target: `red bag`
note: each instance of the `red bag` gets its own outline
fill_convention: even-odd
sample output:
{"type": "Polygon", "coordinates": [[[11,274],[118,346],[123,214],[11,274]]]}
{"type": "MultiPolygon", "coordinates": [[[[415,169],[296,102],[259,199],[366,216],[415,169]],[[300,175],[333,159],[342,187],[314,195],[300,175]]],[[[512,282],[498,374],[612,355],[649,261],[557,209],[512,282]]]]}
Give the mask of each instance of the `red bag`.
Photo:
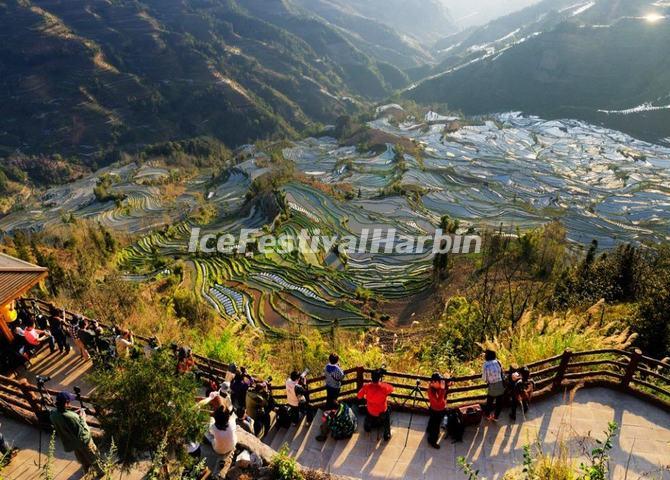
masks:
{"type": "Polygon", "coordinates": [[[473,405],[459,407],[459,412],[464,426],[470,426],[479,425],[483,417],[483,412],[481,407],[478,403],[473,405]]]}

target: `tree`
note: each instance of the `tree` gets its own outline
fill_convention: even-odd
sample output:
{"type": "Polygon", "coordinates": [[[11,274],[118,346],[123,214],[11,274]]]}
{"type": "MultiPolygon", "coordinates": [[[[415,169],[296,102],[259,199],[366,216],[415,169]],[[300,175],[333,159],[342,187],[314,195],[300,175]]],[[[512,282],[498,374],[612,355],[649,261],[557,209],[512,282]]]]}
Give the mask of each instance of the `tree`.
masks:
{"type": "Polygon", "coordinates": [[[146,452],[155,453],[163,440],[167,438],[167,444],[177,448],[185,442],[202,438],[206,428],[208,415],[197,406],[195,401],[199,385],[194,375],[176,375],[176,360],[168,350],[161,350],[148,358],[141,357],[120,361],[116,368],[96,370],[91,377],[96,388],[93,400],[99,412],[98,418],[107,437],[114,439],[118,447],[119,459],[127,465],[140,454],[146,452]]]}
{"type": "Polygon", "coordinates": [[[0,194],[6,194],[8,191],[8,179],[4,172],[0,170],[0,194]]]}

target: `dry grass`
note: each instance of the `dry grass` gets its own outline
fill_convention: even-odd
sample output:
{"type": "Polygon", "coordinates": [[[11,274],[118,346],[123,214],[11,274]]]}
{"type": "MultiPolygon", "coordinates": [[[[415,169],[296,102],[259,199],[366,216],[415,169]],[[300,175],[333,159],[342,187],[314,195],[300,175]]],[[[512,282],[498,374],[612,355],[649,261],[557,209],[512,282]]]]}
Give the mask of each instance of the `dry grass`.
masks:
{"type": "Polygon", "coordinates": [[[622,328],[620,323],[609,319],[605,316],[595,319],[587,312],[581,314],[569,312],[564,314],[540,315],[529,312],[522,317],[517,325],[482,343],[482,348],[495,350],[503,365],[522,365],[557,355],[568,349],[579,351],[607,348],[624,349],[631,345],[635,337],[626,327],[622,328]]]}

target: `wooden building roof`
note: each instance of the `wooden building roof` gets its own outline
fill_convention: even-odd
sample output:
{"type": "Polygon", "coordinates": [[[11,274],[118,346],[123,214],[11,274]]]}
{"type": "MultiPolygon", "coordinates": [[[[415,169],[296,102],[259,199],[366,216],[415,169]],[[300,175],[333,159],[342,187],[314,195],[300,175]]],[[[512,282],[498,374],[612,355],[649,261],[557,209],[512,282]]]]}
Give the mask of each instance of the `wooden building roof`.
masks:
{"type": "Polygon", "coordinates": [[[2,253],[0,253],[0,306],[8,303],[24,294],[37,283],[47,276],[48,272],[46,268],[37,266],[2,253]]]}

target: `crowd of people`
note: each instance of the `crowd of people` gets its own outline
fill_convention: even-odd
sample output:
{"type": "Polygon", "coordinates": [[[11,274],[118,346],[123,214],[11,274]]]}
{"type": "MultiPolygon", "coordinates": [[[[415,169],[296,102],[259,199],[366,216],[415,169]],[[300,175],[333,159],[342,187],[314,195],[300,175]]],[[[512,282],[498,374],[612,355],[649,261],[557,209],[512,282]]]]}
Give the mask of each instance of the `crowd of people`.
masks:
{"type": "MultiPolygon", "coordinates": [[[[313,422],[317,409],[311,403],[307,369],[302,372],[292,371],[285,380],[286,402],[282,405],[275,401],[270,379],[258,380],[249,375],[245,368],[231,364],[223,376],[200,372],[191,348],[173,345],[177,375],[194,374],[205,382],[205,397],[197,403],[200,407],[209,409],[210,419],[205,440],[219,457],[218,474],[222,479],[232,464],[240,429],[262,438],[271,428],[272,412],[276,413],[276,428],[287,428],[304,420],[309,423],[313,422]]],[[[92,359],[105,362],[105,358],[127,358],[133,355],[151,356],[161,345],[157,338],[153,338],[139,346],[131,330],[120,328],[106,329],[95,321],[81,316],[72,316],[68,322],[64,311],[51,306],[47,316],[32,302],[23,302],[18,309],[19,314],[13,328],[18,340],[15,352],[26,363],[42,344],[48,345],[51,352],[68,353],[74,344],[82,360],[92,359]]],[[[533,385],[528,368],[511,368],[506,372],[494,351],[488,350],[484,354],[482,377],[487,387],[486,403],[482,409],[474,405],[468,410],[448,408],[449,389],[452,383],[448,375],[434,373],[424,388],[417,384],[419,395],[426,391],[429,410],[426,439],[429,445],[439,450],[440,429],[445,428],[455,441],[460,440],[465,423],[479,423],[482,417],[497,422],[505,405],[510,404],[510,419],[515,420],[519,408],[526,414],[533,391],[533,385]]],[[[383,381],[386,371],[382,368],[371,372],[370,379],[358,392],[355,400],[340,401],[340,396],[345,376],[338,356],[332,353],[323,369],[326,396],[316,441],[325,441],[329,436],[337,441],[351,438],[358,428],[358,411],[364,411],[364,431],[380,429],[385,441],[392,439],[390,398],[394,392],[394,386],[383,381]]],[[[98,470],[96,447],[91,438],[84,410],[71,409],[72,395],[62,391],[56,398],[55,408],[48,417],[66,451],[73,451],[85,470],[98,470]]],[[[200,442],[190,442],[184,446],[188,454],[196,459],[202,454],[200,442]]],[[[15,453],[0,435],[0,454],[12,457],[15,453]]]]}

